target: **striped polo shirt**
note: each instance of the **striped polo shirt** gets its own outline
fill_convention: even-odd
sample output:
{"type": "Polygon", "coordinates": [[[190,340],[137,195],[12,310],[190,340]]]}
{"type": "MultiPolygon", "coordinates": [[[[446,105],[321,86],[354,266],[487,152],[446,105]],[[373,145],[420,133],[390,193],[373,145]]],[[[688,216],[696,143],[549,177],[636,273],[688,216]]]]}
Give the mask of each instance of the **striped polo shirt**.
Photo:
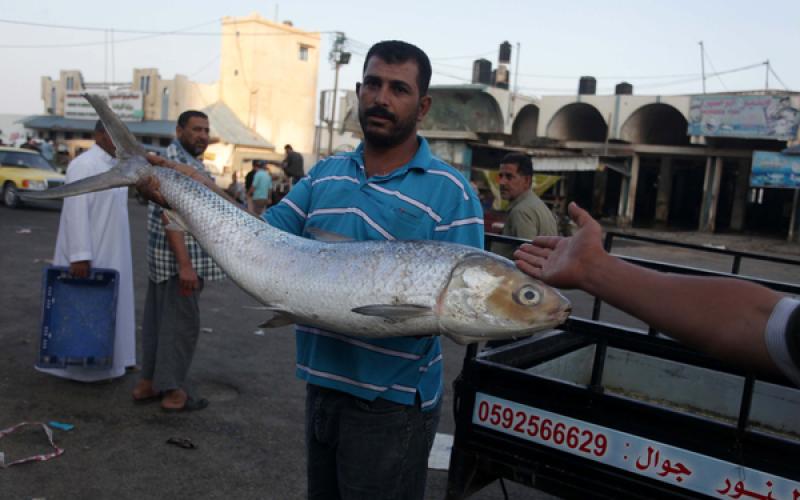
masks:
{"type": "MultiPolygon", "coordinates": [[[[432,240],[453,242],[483,248],[483,225],[481,205],[465,178],[455,169],[432,155],[427,140],[418,137],[419,148],[409,163],[386,175],[366,178],[362,144],[352,153],[338,154],[322,160],[277,204],[263,216],[271,225],[293,234],[309,237],[308,228],[313,227],[359,240],[432,240]]],[[[405,337],[374,339],[352,336],[345,332],[332,332],[297,324],[297,376],[313,384],[345,392],[366,400],[381,398],[408,405],[413,405],[418,393],[423,409],[432,409],[443,395],[440,337],[405,337]]]]}

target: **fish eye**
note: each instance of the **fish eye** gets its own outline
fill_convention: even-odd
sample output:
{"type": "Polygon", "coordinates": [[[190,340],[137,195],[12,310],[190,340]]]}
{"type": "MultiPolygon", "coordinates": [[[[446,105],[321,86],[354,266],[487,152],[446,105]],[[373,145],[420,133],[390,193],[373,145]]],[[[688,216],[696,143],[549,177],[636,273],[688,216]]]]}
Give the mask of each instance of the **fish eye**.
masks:
{"type": "Polygon", "coordinates": [[[530,285],[526,285],[517,290],[514,295],[514,300],[521,305],[526,306],[537,305],[541,299],[541,295],[539,291],[534,287],[530,285]]]}

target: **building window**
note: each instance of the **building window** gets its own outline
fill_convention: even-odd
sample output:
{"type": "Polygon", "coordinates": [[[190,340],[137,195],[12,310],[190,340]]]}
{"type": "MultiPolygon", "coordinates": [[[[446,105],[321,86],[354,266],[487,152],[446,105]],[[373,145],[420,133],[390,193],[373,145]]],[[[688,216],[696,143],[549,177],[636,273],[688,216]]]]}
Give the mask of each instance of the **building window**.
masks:
{"type": "Polygon", "coordinates": [[[72,77],[67,77],[66,80],[66,89],[69,90],[73,90],[74,88],[74,78],[72,77]]]}
{"type": "Polygon", "coordinates": [[[149,94],[150,79],[150,75],[142,75],[144,76],[140,76],[140,89],[145,95],[149,94]]]}
{"type": "Polygon", "coordinates": [[[56,112],[56,89],[55,87],[51,87],[51,106],[50,110],[49,110],[51,114],[55,114],[56,112]]]}
{"type": "Polygon", "coordinates": [[[166,147],[170,145],[172,141],[171,140],[171,139],[167,137],[165,138],[163,137],[159,139],[159,146],[164,147],[166,147]]]}
{"type": "Polygon", "coordinates": [[[145,144],[149,145],[152,144],[152,137],[148,136],[143,136],[141,140],[142,143],[145,144]]]}
{"type": "Polygon", "coordinates": [[[64,135],[65,140],[69,140],[73,139],[73,133],[71,132],[65,132],[64,135]]]}
{"type": "Polygon", "coordinates": [[[299,48],[299,52],[298,54],[299,60],[303,61],[307,61],[309,57],[309,47],[307,46],[301,45],[299,48]]]}
{"type": "Polygon", "coordinates": [[[165,87],[162,92],[161,115],[161,120],[169,120],[169,99],[170,95],[169,88],[165,87]]]}
{"type": "Polygon", "coordinates": [[[87,132],[85,132],[81,134],[81,138],[83,139],[87,139],[87,140],[92,138],[92,134],[87,132]]]}

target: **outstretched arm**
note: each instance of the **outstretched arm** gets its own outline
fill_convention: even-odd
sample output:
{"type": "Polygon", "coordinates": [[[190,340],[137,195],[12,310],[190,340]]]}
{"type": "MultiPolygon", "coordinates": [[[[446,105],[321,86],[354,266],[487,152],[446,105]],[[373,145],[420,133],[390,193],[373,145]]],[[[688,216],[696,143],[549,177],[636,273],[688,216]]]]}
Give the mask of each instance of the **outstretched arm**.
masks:
{"type": "Polygon", "coordinates": [[[585,211],[572,202],[568,212],[579,228],[572,237],[538,237],[530,244],[523,245],[514,255],[518,267],[525,272],[551,285],[563,288],[579,288],[644,321],[660,331],[722,359],[772,373],[779,372],[767,349],[764,332],[772,311],[782,295],[759,285],[736,279],[685,276],[658,272],[628,263],[608,254],[602,246],[602,227],[585,211]]]}

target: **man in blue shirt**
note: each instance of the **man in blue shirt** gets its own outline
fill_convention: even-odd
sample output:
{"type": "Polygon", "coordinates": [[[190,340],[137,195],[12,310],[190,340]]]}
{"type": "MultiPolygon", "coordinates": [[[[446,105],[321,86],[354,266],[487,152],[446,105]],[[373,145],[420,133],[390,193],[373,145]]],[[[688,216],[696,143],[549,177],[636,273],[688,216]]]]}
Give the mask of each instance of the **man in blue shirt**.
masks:
{"type": "Polygon", "coordinates": [[[254,160],[253,165],[255,170],[255,174],[253,178],[253,182],[248,192],[253,201],[254,212],[257,216],[261,216],[264,211],[269,205],[272,186],[272,180],[270,174],[267,170],[265,161],[260,160],[254,160]]]}
{"type": "MultiPolygon", "coordinates": [[[[321,231],[340,234],[354,240],[441,240],[482,247],[483,227],[481,204],[460,172],[433,156],[426,140],[416,135],[417,127],[431,108],[431,97],[427,95],[431,72],[430,61],[422,50],[405,42],[389,41],[375,44],[366,55],[362,83],[356,85],[364,141],[353,153],[331,156],[319,162],[265,217],[270,224],[290,233],[307,236],[321,231]]],[[[297,325],[297,376],[307,381],[306,420],[308,499],[422,499],[424,495],[428,455],[439,419],[443,391],[441,349],[439,337],[408,337],[385,339],[369,339],[297,325]]]]}

